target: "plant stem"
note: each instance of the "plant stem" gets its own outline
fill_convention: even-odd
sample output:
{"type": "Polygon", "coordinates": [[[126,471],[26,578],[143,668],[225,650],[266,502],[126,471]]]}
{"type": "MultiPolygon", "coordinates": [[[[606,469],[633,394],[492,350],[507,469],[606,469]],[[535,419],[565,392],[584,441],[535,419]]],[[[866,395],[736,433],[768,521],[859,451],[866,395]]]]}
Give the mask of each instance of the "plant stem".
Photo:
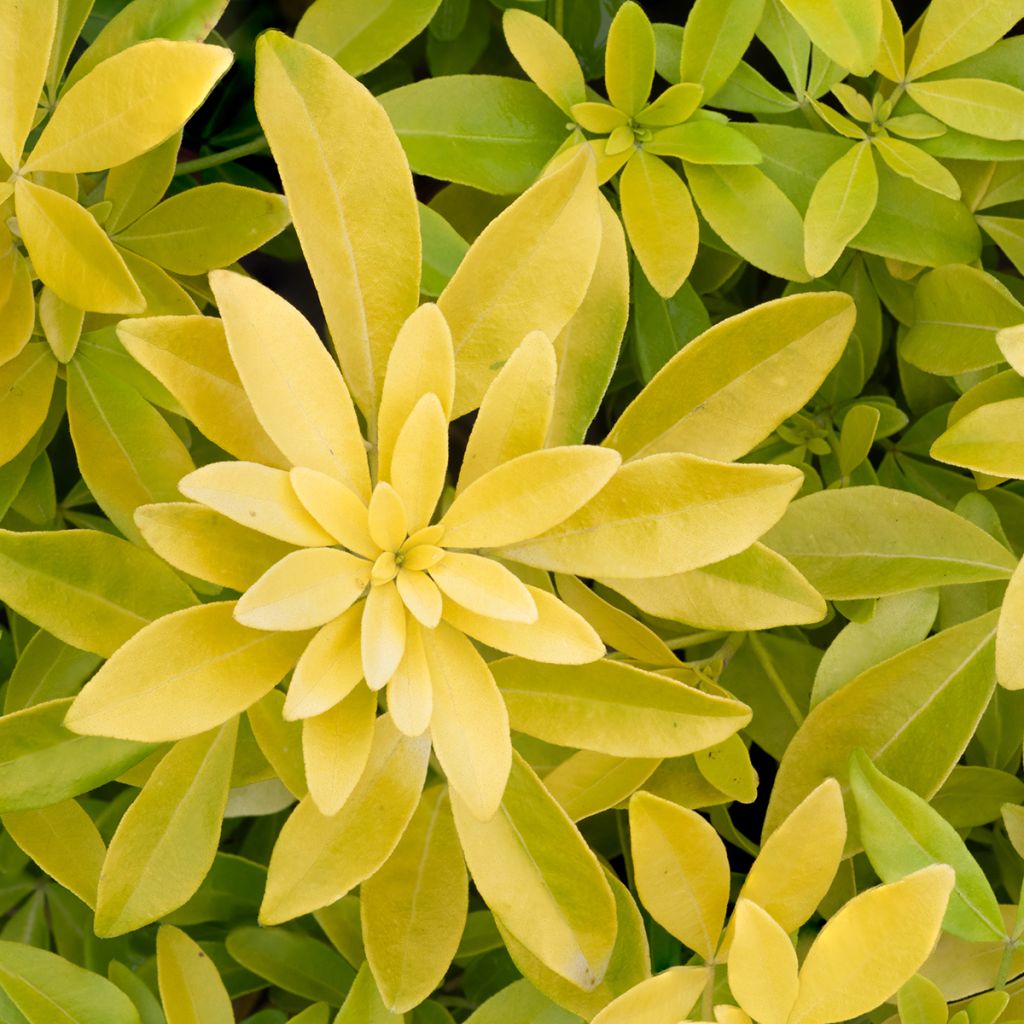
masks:
{"type": "Polygon", "coordinates": [[[1000,991],[1004,989],[1007,982],[1012,961],[1013,953],[1017,945],[1015,941],[1008,939],[1005,944],[995,983],[993,987],[995,991],[1000,991]]]}
{"type": "Polygon", "coordinates": [[[245,156],[266,151],[269,147],[266,138],[262,135],[250,142],[199,158],[180,163],[176,167],[174,174],[177,176],[194,173],[224,164],[245,156]]]}

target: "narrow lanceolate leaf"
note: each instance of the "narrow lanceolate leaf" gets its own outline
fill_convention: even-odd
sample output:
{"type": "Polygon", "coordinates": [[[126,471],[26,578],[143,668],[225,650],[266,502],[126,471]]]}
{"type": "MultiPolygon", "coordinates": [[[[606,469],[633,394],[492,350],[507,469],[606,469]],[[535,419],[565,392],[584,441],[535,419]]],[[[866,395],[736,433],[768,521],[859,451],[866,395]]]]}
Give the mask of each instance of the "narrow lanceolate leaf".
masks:
{"type": "Polygon", "coordinates": [[[23,451],[46,419],[54,387],[58,366],[47,345],[40,343],[30,343],[21,348],[20,353],[0,366],[0,411],[7,427],[0,439],[0,467],[10,462],[23,451]]]}
{"type": "Polygon", "coordinates": [[[935,0],[927,7],[908,72],[908,78],[915,79],[956,63],[986,49],[999,40],[1024,16],[1024,4],[1019,0],[935,0]]]}
{"type": "Polygon", "coordinates": [[[125,644],[83,689],[68,717],[69,727],[82,734],[111,736],[157,742],[197,735],[223,723],[263,697],[294,665],[308,639],[308,634],[263,632],[240,625],[233,617],[235,602],[217,602],[174,613],[152,623],[125,644]]]}
{"type": "Polygon", "coordinates": [[[504,927],[550,970],[586,991],[602,982],[616,937],[615,901],[596,858],[563,810],[557,805],[525,760],[514,754],[512,772],[500,809],[490,821],[481,822],[454,793],[451,800],[461,843],[475,886],[504,927]]]}
{"type": "Polygon", "coordinates": [[[931,864],[948,864],[956,873],[956,879],[943,924],[944,930],[969,941],[982,942],[1003,940],[1006,936],[997,900],[985,875],[954,828],[919,795],[893,781],[871,764],[863,751],[857,751],[851,763],[850,780],[856,807],[860,837],[872,865],[883,881],[891,882],[931,864]]]}
{"type": "Polygon", "coordinates": [[[859,76],[866,76],[874,69],[880,45],[882,26],[882,0],[829,0],[825,4],[815,0],[782,0],[785,6],[805,30],[813,42],[838,64],[859,76]]]}
{"type": "Polygon", "coordinates": [[[764,834],[770,835],[792,809],[825,778],[835,777],[848,786],[848,760],[859,746],[887,776],[927,799],[937,791],[964,750],[994,690],[994,636],[997,616],[994,612],[946,630],[864,672],[812,709],[784,753],[767,813],[764,834]]]}
{"type": "Polygon", "coordinates": [[[357,405],[372,422],[375,416],[387,355],[400,327],[417,304],[420,269],[419,217],[408,165],[385,112],[367,90],[342,70],[330,57],[277,33],[268,33],[259,40],[256,92],[257,111],[277,162],[294,223],[312,273],[347,384],[357,405]]]}
{"type": "Polygon", "coordinates": [[[765,543],[791,561],[827,599],[847,600],[880,596],[931,586],[1009,578],[1016,564],[1012,555],[998,541],[966,519],[917,495],[892,489],[872,486],[819,492],[792,503],[782,521],[765,536],[765,543]]]}
{"type": "Polygon", "coordinates": [[[959,78],[913,83],[908,86],[908,94],[926,111],[951,127],[982,138],[1009,141],[1020,139],[1024,134],[1024,91],[1006,83],[977,78],[959,78]]]}
{"type": "Polygon", "coordinates": [[[22,149],[32,127],[46,76],[49,53],[55,32],[58,10],[58,0],[42,0],[32,3],[22,3],[15,0],[6,0],[0,11],[0,107],[0,156],[10,168],[17,169],[21,162],[22,149]]]}
{"type": "Polygon", "coordinates": [[[90,213],[73,200],[49,188],[18,178],[15,190],[15,201],[19,227],[35,271],[43,282],[66,302],[78,308],[103,313],[139,313],[145,305],[143,296],[119,253],[90,213]]]}
{"type": "Polygon", "coordinates": [[[846,904],[822,929],[801,966],[799,994],[789,1019],[792,1024],[827,1024],[865,1013],[891,997],[923,964],[935,944],[954,880],[954,871],[944,864],[925,868],[897,882],[867,890],[846,904]],[[889,927],[879,930],[878,921],[892,922],[889,927]]]}
{"type": "Polygon", "coordinates": [[[630,819],[633,862],[637,888],[644,905],[659,924],[707,961],[713,959],[724,921],[729,892],[729,868],[725,848],[712,826],[695,812],[648,793],[634,794],[630,802],[630,819]]]}
{"type": "Polygon", "coordinates": [[[195,893],[212,865],[220,837],[221,823],[228,794],[237,730],[237,718],[215,730],[180,742],[163,758],[121,820],[110,844],[99,883],[95,928],[98,934],[108,936],[123,934],[153,922],[181,906],[195,893]]]}
{"type": "Polygon", "coordinates": [[[1007,689],[1014,690],[1024,689],[1024,568],[1020,562],[1013,574],[1003,600],[997,629],[996,648],[996,673],[998,682],[1007,689]]]}
{"type": "Polygon", "coordinates": [[[604,444],[619,451],[625,460],[672,450],[728,461],[746,454],[810,399],[840,357],[854,325],[856,312],[850,297],[838,292],[795,295],[765,303],[718,323],[679,351],[638,395],[614,425],[604,444]]]}
{"type": "Polygon", "coordinates": [[[437,302],[452,331],[457,371],[453,419],[477,407],[503,361],[531,330],[539,330],[554,339],[581,306],[591,280],[601,244],[602,232],[593,162],[585,146],[563,168],[541,180],[491,222],[477,238],[437,302]]]}
{"type": "Polygon", "coordinates": [[[827,170],[818,182],[811,197],[805,219],[805,261],[809,274],[818,277],[828,272],[853,238],[860,232],[874,211],[878,193],[878,179],[871,145],[865,142],[855,144],[827,170]]]}
{"type": "Polygon", "coordinates": [[[186,933],[177,928],[163,925],[157,935],[157,968],[159,989],[167,1024],[232,1024],[234,1015],[229,996],[212,960],[186,933]]]}
{"type": "Polygon", "coordinates": [[[504,13],[503,28],[506,42],[521,67],[552,101],[568,114],[572,106],[586,101],[586,89],[582,71],[571,47],[557,30],[541,18],[524,10],[510,9],[504,13]]]}
{"type": "Polygon", "coordinates": [[[500,553],[514,560],[543,569],[592,577],[644,578],[682,572],[726,558],[750,546],[780,518],[802,482],[802,475],[791,467],[721,463],[683,454],[658,454],[624,465],[598,495],[573,515],[541,536],[502,548],[500,553]]]}
{"type": "Polygon", "coordinates": [[[680,73],[683,82],[694,82],[703,86],[705,98],[710,100],[726,82],[735,70],[752,40],[763,15],[765,0],[733,0],[723,3],[718,0],[698,0],[691,10],[684,29],[681,54],[680,73]]]}
{"type": "Polygon", "coordinates": [[[369,479],[365,451],[354,408],[341,374],[305,317],[291,305],[255,280],[227,270],[211,273],[211,283],[223,316],[228,346],[243,385],[259,421],[275,443],[294,465],[314,469],[339,479],[365,500],[369,498],[369,479]]]}
{"type": "Polygon", "coordinates": [[[260,914],[262,924],[276,924],[335,902],[377,870],[393,852],[414,813],[421,793],[430,749],[429,737],[408,738],[399,733],[387,715],[378,719],[370,756],[362,777],[342,810],[332,817],[322,816],[308,796],[301,802],[285,824],[271,858],[266,892],[260,914]],[[379,793],[387,791],[389,800],[382,805],[379,793]]]}
{"type": "Polygon", "coordinates": [[[743,704],[702,692],[681,682],[619,662],[604,660],[588,666],[559,666],[539,664],[513,658],[492,663],[492,669],[505,700],[513,728],[552,743],[626,757],[675,757],[705,749],[727,738],[749,721],[750,710],[743,704]]]}
{"type": "MultiPolygon", "coordinates": [[[[11,1019],[36,1024],[136,1024],[139,1018],[133,1003],[119,988],[102,976],[75,965],[60,956],[21,942],[1,941],[0,946],[0,987],[19,1014],[11,1019]]],[[[211,1018],[208,1024],[221,1024],[211,1018]]]]}
{"type": "Polygon", "coordinates": [[[99,737],[82,737],[68,731],[63,722],[72,700],[68,698],[46,702],[0,718],[0,739],[4,757],[0,764],[0,813],[46,807],[68,799],[110,781],[143,759],[153,749],[151,745],[99,737]]]}
{"type": "Polygon", "coordinates": [[[457,949],[465,925],[468,897],[466,870],[445,787],[436,786],[425,791],[401,841],[379,871],[360,886],[360,906],[363,938],[368,961],[386,1006],[402,1014],[422,1002],[441,982],[457,949]]]}
{"type": "Polygon", "coordinates": [[[630,158],[622,174],[620,185],[623,220],[635,253],[648,280],[664,298],[675,294],[688,276],[696,256],[699,239],[699,226],[689,190],[677,173],[663,160],[640,149],[630,158]]]}
{"type": "Polygon", "coordinates": [[[179,577],[155,556],[109,534],[84,530],[67,531],[27,532],[0,531],[0,597],[7,605],[70,645],[106,658],[144,626],[163,615],[195,604],[195,597],[179,577]]]}

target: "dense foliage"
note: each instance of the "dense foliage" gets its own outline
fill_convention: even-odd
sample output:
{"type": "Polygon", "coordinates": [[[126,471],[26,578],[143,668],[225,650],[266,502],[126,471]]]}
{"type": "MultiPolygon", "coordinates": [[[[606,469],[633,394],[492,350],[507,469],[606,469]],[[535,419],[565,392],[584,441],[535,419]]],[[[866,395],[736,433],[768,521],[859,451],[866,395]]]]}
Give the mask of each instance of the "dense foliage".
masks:
{"type": "Polygon", "coordinates": [[[610,0],[0,0],[0,1024],[673,1024],[1012,1023],[1024,1006],[1024,210],[1024,0],[935,0],[918,11],[889,0],[702,0],[676,5],[610,0]]]}

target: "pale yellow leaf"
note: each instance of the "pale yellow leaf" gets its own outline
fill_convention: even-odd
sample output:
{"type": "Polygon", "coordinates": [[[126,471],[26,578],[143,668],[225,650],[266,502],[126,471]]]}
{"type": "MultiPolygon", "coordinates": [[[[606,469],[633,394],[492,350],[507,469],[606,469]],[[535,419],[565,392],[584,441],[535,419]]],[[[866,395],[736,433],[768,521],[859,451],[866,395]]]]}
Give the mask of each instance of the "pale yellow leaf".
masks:
{"type": "Polygon", "coordinates": [[[371,538],[380,550],[386,552],[396,552],[407,538],[409,531],[408,518],[404,503],[397,490],[385,481],[375,487],[368,506],[367,527],[371,538]]]}
{"type": "Polygon", "coordinates": [[[448,460],[448,420],[440,401],[436,395],[428,394],[422,397],[411,412],[402,429],[395,445],[389,470],[391,482],[401,499],[408,517],[407,530],[411,535],[429,524],[445,483],[448,460]]]}
{"type": "Polygon", "coordinates": [[[1024,560],[1015,569],[1005,593],[1001,607],[996,634],[996,676],[999,684],[1010,690],[1024,690],[1024,560]]]}
{"type": "Polygon", "coordinates": [[[935,81],[914,82],[907,87],[908,95],[930,114],[951,127],[969,134],[989,139],[1008,141],[1018,140],[1024,137],[1024,90],[1003,82],[980,78],[951,78],[935,81]]]}
{"type": "MultiPolygon", "coordinates": [[[[65,364],[69,362],[76,350],[81,333],[84,319],[84,311],[67,303],[49,288],[44,287],[40,292],[38,309],[40,325],[43,329],[44,335],[55,357],[60,362],[65,364]]],[[[19,293],[14,287],[11,297],[17,299],[19,293]]],[[[17,317],[17,308],[9,312],[5,310],[8,316],[12,313],[17,317]]]]}
{"type": "Polygon", "coordinates": [[[525,10],[507,9],[502,22],[505,39],[513,55],[526,73],[551,100],[568,114],[573,106],[586,100],[586,89],[582,71],[573,50],[560,33],[542,18],[525,10]]]}
{"type": "Polygon", "coordinates": [[[289,719],[302,719],[323,713],[347,696],[362,679],[363,673],[360,652],[360,625],[363,613],[363,605],[360,601],[337,618],[320,629],[306,647],[298,661],[290,683],[284,708],[284,716],[289,719]]]}
{"type": "Polygon", "coordinates": [[[990,47],[1007,34],[1024,15],[1024,4],[1019,0],[934,0],[929,4],[922,21],[907,78],[915,79],[956,63],[990,47]]]}
{"type": "Polygon", "coordinates": [[[782,0],[783,4],[807,33],[813,43],[819,47],[835,62],[858,76],[867,76],[875,68],[881,41],[882,23],[882,0],[782,0]]]}
{"type": "Polygon", "coordinates": [[[352,490],[333,477],[315,470],[296,466],[290,473],[291,485],[299,500],[316,522],[343,546],[355,553],[372,560],[378,556],[380,549],[369,534],[367,505],[352,490]]]}
{"type": "Polygon", "coordinates": [[[407,624],[406,645],[402,660],[388,684],[387,693],[388,709],[397,728],[407,736],[420,736],[429,727],[433,706],[433,691],[429,665],[424,647],[423,632],[417,623],[410,620],[407,624]]]}
{"type": "Polygon", "coordinates": [[[45,343],[28,343],[19,355],[0,366],[0,417],[5,425],[0,437],[0,466],[7,464],[22,451],[45,421],[57,375],[58,365],[45,343]]]}
{"type": "Polygon", "coordinates": [[[366,686],[358,686],[331,708],[303,720],[302,745],[306,777],[310,796],[321,813],[328,816],[338,813],[353,791],[366,765],[373,737],[377,704],[374,694],[366,686]]]}
{"type": "Polygon", "coordinates": [[[370,585],[363,608],[361,631],[361,653],[364,676],[371,689],[378,690],[385,686],[394,674],[403,657],[406,642],[407,616],[404,604],[394,582],[370,585]]]}
{"type": "MultiPolygon", "coordinates": [[[[0,265],[0,291],[4,296],[0,304],[0,367],[21,353],[31,337],[35,323],[36,300],[32,285],[32,277],[29,264],[13,244],[0,265]]],[[[43,301],[48,294],[61,303],[57,296],[44,286],[40,295],[40,321],[48,338],[47,319],[43,311],[49,300],[43,301]]]]}
{"type": "Polygon", "coordinates": [[[467,553],[449,552],[429,570],[431,577],[446,597],[481,616],[524,623],[536,622],[538,617],[537,607],[527,587],[509,570],[493,559],[467,553]]]}
{"type": "Polygon", "coordinates": [[[184,931],[165,925],[159,929],[157,936],[157,968],[160,994],[167,1024],[233,1024],[235,1018],[230,999],[213,961],[184,931]]]}
{"type": "Polygon", "coordinates": [[[17,169],[20,164],[23,147],[34,121],[46,78],[49,56],[55,33],[59,0],[5,0],[0,7],[0,156],[10,168],[17,169]]]}
{"type": "Polygon", "coordinates": [[[731,992],[743,1009],[760,1024],[786,1024],[798,992],[798,964],[796,952],[788,935],[772,916],[754,902],[741,898],[737,903],[735,914],[735,933],[728,963],[728,979],[731,992]]]}
{"type": "Polygon", "coordinates": [[[637,1024],[641,1021],[645,1024],[679,1024],[680,1016],[693,1007],[706,986],[708,978],[708,969],[696,966],[676,966],[668,969],[644,981],[617,998],[593,1018],[592,1024],[637,1024]]]}

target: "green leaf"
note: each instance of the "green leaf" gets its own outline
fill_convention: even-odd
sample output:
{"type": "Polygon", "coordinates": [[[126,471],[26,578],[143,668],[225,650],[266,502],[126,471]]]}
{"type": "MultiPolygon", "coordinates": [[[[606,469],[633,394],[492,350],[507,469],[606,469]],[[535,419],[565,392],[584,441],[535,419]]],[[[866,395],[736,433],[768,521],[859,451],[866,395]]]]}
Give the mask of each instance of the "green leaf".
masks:
{"type": "Polygon", "coordinates": [[[100,881],[97,899],[95,933],[105,937],[123,934],[149,924],[183,905],[196,891],[213,863],[220,837],[221,823],[228,795],[237,728],[237,718],[216,730],[179,742],[161,761],[121,820],[111,840],[100,881]]]}
{"type": "Polygon", "coordinates": [[[703,86],[705,99],[710,101],[733,73],[750,44],[763,15],[765,0],[697,0],[690,12],[684,29],[679,77],[685,82],[695,82],[703,86]]]}
{"type": "Polygon", "coordinates": [[[691,341],[710,327],[708,311],[692,286],[687,282],[672,296],[663,299],[640,272],[633,276],[633,317],[632,326],[634,351],[643,381],[648,383],[668,361],[691,341]]]}
{"type": "Polygon", "coordinates": [[[848,600],[875,597],[924,587],[1009,578],[1016,563],[1006,548],[968,520],[914,494],[876,485],[818,492],[792,503],[782,521],[763,538],[766,544],[790,560],[828,600],[848,600]]]}
{"type": "Polygon", "coordinates": [[[387,0],[368,9],[360,0],[317,0],[306,9],[295,31],[296,40],[315,46],[340,64],[351,75],[360,76],[381,64],[423,31],[439,7],[441,0],[387,0]]]}
{"type": "Polygon", "coordinates": [[[814,0],[781,0],[805,30],[813,43],[824,51],[835,62],[858,76],[866,76],[874,69],[880,45],[882,26],[882,6],[880,0],[830,0],[826,4],[814,0]]]}
{"type": "Polygon", "coordinates": [[[555,1004],[526,980],[519,980],[504,988],[489,999],[467,1019],[466,1024],[504,1024],[513,1019],[519,1024],[577,1024],[579,1018],[555,1004]]]}
{"type": "Polygon", "coordinates": [[[109,534],[85,530],[33,533],[0,532],[0,599],[66,643],[106,658],[140,629],[160,616],[195,604],[194,595],[178,576],[155,556],[109,534]]]}
{"type": "Polygon", "coordinates": [[[379,98],[395,128],[413,171],[439,179],[462,183],[487,192],[505,194],[522,192],[533,182],[567,137],[566,115],[531,82],[489,75],[455,75],[427,79],[385,93],[379,98]]]}
{"type": "Polygon", "coordinates": [[[404,1024],[405,1014],[393,1013],[386,1007],[378,990],[368,964],[364,962],[358,973],[343,1006],[333,1024],[404,1024]]]}
{"type": "Polygon", "coordinates": [[[850,762],[850,785],[856,804],[860,836],[872,865],[884,882],[892,882],[931,864],[942,863],[950,865],[956,873],[956,881],[943,924],[943,929],[968,941],[997,941],[1006,938],[997,900],[983,871],[953,827],[914,792],[888,778],[870,762],[862,750],[857,750],[850,762]]]}
{"type": "Polygon", "coordinates": [[[657,131],[652,140],[644,145],[644,151],[657,155],[678,157],[687,164],[746,165],[759,164],[762,158],[760,151],[745,135],[730,126],[710,120],[697,120],[670,127],[657,131]]]}
{"type": "Polygon", "coordinates": [[[74,734],[64,727],[63,721],[71,702],[70,698],[46,702],[0,718],[0,748],[4,752],[0,767],[0,813],[45,807],[78,795],[110,781],[140,761],[154,749],[153,745],[99,737],[85,737],[74,734]]]}
{"type": "MultiPolygon", "coordinates": [[[[944,631],[862,673],[812,709],[784,753],[766,814],[764,833],[769,836],[794,807],[825,778],[835,777],[848,789],[848,759],[859,746],[892,779],[927,799],[937,791],[968,743],[995,687],[993,649],[996,613],[990,613],[944,631]]],[[[848,849],[855,848],[856,836],[851,834],[848,849]]]]}
{"type": "Polygon", "coordinates": [[[9,713],[47,701],[74,695],[102,661],[98,656],[67,644],[43,629],[39,629],[24,647],[8,681],[4,697],[4,713],[9,713]]]}
{"type": "Polygon", "coordinates": [[[435,210],[421,203],[418,207],[423,248],[423,262],[420,289],[422,294],[435,298],[440,294],[457,269],[469,246],[465,239],[435,210]]]}
{"type": "Polygon", "coordinates": [[[929,113],[951,127],[982,138],[1010,141],[1024,138],[1024,90],[1004,83],[982,79],[964,78],[912,83],[907,87],[908,95],[929,113]]]}

